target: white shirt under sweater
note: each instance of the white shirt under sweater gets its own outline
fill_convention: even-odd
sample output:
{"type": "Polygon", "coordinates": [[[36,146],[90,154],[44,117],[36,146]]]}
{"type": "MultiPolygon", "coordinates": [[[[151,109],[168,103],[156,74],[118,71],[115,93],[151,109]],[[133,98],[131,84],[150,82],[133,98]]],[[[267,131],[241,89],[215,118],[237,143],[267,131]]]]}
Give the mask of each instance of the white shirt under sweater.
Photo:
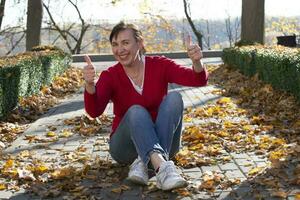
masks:
{"type": "Polygon", "coordinates": [[[142,79],[142,83],[141,87],[135,84],[133,80],[127,75],[133,86],[137,92],[141,95],[142,95],[144,81],[145,69],[145,57],[143,54],[141,57],[143,64],[144,70],[142,79]]]}

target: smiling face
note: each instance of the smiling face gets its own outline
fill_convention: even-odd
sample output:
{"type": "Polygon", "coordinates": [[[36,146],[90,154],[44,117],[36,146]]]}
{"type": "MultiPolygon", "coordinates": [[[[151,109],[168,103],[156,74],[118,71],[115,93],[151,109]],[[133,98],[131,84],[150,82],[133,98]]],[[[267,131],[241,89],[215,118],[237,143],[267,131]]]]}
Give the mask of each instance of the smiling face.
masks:
{"type": "Polygon", "coordinates": [[[121,31],[114,37],[113,36],[111,43],[112,47],[112,51],[116,60],[120,62],[123,66],[128,67],[129,67],[133,66],[139,62],[140,58],[140,51],[143,47],[143,45],[142,40],[136,39],[132,30],[130,29],[126,29],[121,31]]]}

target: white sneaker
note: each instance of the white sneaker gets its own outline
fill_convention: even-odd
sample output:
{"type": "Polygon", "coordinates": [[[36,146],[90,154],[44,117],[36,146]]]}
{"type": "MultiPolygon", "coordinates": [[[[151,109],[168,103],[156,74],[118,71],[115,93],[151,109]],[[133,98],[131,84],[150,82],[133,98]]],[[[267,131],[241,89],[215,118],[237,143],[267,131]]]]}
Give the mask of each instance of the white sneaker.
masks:
{"type": "Polygon", "coordinates": [[[139,156],[135,161],[131,164],[127,179],[133,182],[138,184],[147,185],[149,180],[147,167],[144,164],[140,158],[139,156]]]}
{"type": "Polygon", "coordinates": [[[159,169],[159,171],[156,175],[157,181],[157,186],[159,189],[166,190],[170,190],[187,186],[187,183],[185,179],[181,177],[179,173],[176,170],[176,168],[173,162],[174,161],[167,161],[163,163],[162,163],[159,169]]]}

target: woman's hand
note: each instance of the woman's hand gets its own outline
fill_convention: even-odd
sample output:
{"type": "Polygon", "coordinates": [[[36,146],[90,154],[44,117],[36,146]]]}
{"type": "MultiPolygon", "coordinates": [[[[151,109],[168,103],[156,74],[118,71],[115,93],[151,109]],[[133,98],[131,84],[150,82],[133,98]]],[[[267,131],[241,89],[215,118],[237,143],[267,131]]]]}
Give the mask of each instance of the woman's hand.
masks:
{"type": "Polygon", "coordinates": [[[88,93],[93,94],[95,93],[95,85],[94,80],[95,82],[96,73],[95,68],[91,61],[90,57],[87,55],[85,55],[84,58],[87,64],[83,69],[83,77],[85,81],[85,87],[88,93]]]}
{"type": "Polygon", "coordinates": [[[187,53],[189,57],[192,61],[194,69],[194,71],[199,72],[201,72],[203,69],[203,64],[201,60],[203,57],[203,55],[201,49],[198,44],[192,44],[191,40],[191,36],[189,34],[186,40],[186,43],[187,53]]]}

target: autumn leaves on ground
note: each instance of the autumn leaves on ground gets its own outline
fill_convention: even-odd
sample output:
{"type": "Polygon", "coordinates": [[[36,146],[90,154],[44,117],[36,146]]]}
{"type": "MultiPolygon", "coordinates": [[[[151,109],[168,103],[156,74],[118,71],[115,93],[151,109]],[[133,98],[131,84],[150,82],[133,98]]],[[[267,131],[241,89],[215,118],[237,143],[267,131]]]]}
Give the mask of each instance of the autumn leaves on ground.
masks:
{"type": "MultiPolygon", "coordinates": [[[[271,196],[285,198],[289,193],[290,188],[299,187],[300,183],[300,108],[293,97],[283,92],[274,90],[271,86],[260,82],[256,76],[250,78],[242,75],[238,72],[222,65],[220,66],[209,66],[210,76],[210,83],[220,86],[221,89],[212,92],[224,96],[213,102],[209,102],[201,107],[187,109],[184,116],[185,128],[183,132],[183,147],[177,156],[175,160],[179,166],[186,168],[227,162],[231,160],[228,152],[252,152],[258,155],[264,155],[268,158],[269,164],[263,167],[252,167],[246,180],[252,184],[254,189],[261,186],[271,190],[271,196]]],[[[27,189],[42,197],[54,197],[62,194],[71,199],[86,197],[90,198],[98,188],[105,188],[121,182],[126,177],[128,168],[112,163],[108,160],[103,160],[89,156],[83,146],[74,152],[64,153],[60,159],[64,159],[63,165],[55,165],[33,157],[29,151],[21,151],[17,156],[5,155],[0,155],[0,190],[18,190],[22,187],[27,189]],[[85,187],[79,183],[83,180],[94,181],[93,187],[85,187]]],[[[48,109],[57,103],[59,98],[63,98],[67,94],[77,91],[82,85],[81,71],[71,67],[62,77],[57,78],[51,87],[42,88],[40,95],[22,99],[19,106],[10,116],[7,121],[0,124],[0,149],[9,146],[28,126],[32,122],[48,109]]],[[[71,128],[60,131],[55,127],[49,127],[49,131],[40,138],[27,136],[26,140],[35,143],[52,142],[78,134],[87,138],[92,136],[99,135],[104,131],[102,127],[111,125],[111,117],[102,115],[99,119],[92,120],[83,115],[82,117],[71,118],[63,122],[71,128]]],[[[173,191],[179,195],[184,196],[191,195],[195,190],[200,191],[213,192],[218,189],[223,189],[241,184],[243,180],[226,178],[221,172],[209,172],[203,174],[201,182],[196,187],[173,191]]],[[[120,185],[110,190],[114,193],[130,190],[130,186],[120,185]]],[[[155,186],[150,185],[144,189],[145,195],[156,190],[155,186]]],[[[98,141],[102,143],[106,143],[105,138],[98,141]]],[[[300,192],[295,196],[300,198],[300,192]]]]}

